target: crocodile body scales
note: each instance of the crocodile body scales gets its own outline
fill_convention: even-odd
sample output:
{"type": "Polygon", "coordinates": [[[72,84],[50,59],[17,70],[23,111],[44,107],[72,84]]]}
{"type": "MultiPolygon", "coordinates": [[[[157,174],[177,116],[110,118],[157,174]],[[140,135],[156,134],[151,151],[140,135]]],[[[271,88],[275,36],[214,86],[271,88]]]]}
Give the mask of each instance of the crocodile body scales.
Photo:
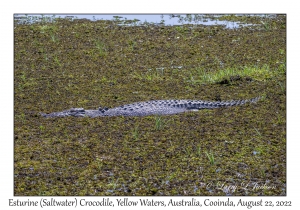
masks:
{"type": "Polygon", "coordinates": [[[57,117],[66,117],[70,116],[79,117],[93,117],[116,116],[138,116],[161,115],[169,115],[176,114],[189,111],[197,111],[203,109],[211,109],[243,105],[247,103],[254,103],[258,101],[261,97],[255,97],[257,98],[243,100],[221,101],[209,102],[211,101],[193,100],[155,100],[143,102],[138,102],[124,105],[112,108],[102,108],[100,107],[96,110],[86,110],[83,108],[73,108],[59,112],[55,112],[47,114],[41,113],[41,115],[48,118],[57,117]]]}

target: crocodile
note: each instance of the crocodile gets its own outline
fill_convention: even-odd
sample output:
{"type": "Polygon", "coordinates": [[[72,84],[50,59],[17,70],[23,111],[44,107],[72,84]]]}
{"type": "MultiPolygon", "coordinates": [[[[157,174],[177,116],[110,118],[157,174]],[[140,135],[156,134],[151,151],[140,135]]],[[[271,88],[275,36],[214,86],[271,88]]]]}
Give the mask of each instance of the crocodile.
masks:
{"type": "Polygon", "coordinates": [[[99,108],[95,110],[86,110],[83,108],[73,108],[59,112],[55,112],[47,114],[41,113],[42,116],[47,118],[58,117],[65,117],[69,116],[80,117],[92,117],[117,116],[138,116],[161,115],[169,115],[176,114],[189,111],[197,111],[203,109],[212,109],[225,107],[229,107],[243,105],[247,103],[254,103],[258,101],[261,97],[257,97],[250,99],[243,100],[221,101],[214,101],[214,102],[198,100],[154,100],[143,102],[138,102],[124,105],[113,108],[99,108]]]}

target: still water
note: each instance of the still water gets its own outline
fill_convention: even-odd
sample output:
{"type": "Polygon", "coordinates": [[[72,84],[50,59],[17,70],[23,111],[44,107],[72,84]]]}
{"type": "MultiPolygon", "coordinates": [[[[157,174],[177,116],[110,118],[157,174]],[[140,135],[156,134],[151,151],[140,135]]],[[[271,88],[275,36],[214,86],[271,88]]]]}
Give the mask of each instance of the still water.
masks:
{"type": "Polygon", "coordinates": [[[170,26],[176,25],[191,24],[214,25],[224,25],[228,28],[237,28],[241,26],[241,25],[245,26],[248,24],[242,24],[238,22],[231,21],[227,21],[213,20],[205,15],[185,15],[163,14],[165,15],[159,14],[44,14],[46,15],[38,14],[15,14],[13,17],[21,22],[27,17],[37,17],[35,18],[42,17],[55,18],[62,17],[60,18],[81,19],[88,19],[92,21],[101,20],[117,20],[121,21],[130,20],[135,20],[130,25],[137,25],[146,23],[150,23],[168,25],[172,25],[170,26]]]}

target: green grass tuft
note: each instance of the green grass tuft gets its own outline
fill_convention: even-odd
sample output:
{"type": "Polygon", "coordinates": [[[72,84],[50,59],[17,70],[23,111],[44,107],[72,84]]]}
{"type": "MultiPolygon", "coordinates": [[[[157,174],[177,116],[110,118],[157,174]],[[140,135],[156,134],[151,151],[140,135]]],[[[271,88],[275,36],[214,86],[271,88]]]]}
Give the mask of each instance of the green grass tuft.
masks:
{"type": "Polygon", "coordinates": [[[268,65],[263,65],[262,67],[258,67],[256,66],[250,67],[246,66],[241,68],[228,68],[215,71],[208,71],[202,68],[195,69],[197,70],[197,75],[193,76],[192,74],[191,76],[191,82],[193,83],[208,84],[218,83],[225,80],[226,79],[230,81],[233,77],[238,77],[251,78],[252,80],[263,81],[264,81],[273,77],[277,73],[271,71],[268,65]],[[199,78],[197,79],[194,78],[199,78]]]}

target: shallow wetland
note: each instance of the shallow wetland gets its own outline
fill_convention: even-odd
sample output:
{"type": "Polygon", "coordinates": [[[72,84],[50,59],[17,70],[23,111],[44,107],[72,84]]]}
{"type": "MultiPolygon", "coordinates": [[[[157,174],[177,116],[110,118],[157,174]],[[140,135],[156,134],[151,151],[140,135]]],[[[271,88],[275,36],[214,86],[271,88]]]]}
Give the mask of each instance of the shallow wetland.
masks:
{"type": "Polygon", "coordinates": [[[14,192],[16,196],[53,195],[67,195],[71,196],[88,195],[204,195],[286,195],[286,15],[246,15],[242,16],[232,15],[211,16],[210,18],[242,22],[238,28],[228,28],[223,25],[210,25],[194,24],[170,25],[146,23],[140,24],[135,21],[122,21],[121,17],[114,20],[96,20],[61,18],[51,20],[45,19],[31,23],[19,23],[15,19],[14,32],[14,192]],[[214,101],[253,98],[259,96],[264,98],[256,103],[237,107],[198,111],[166,116],[78,118],[55,118],[47,119],[40,116],[40,112],[49,113],[76,107],[95,109],[99,107],[113,107],[140,101],[167,99],[186,99],[214,101]]]}

